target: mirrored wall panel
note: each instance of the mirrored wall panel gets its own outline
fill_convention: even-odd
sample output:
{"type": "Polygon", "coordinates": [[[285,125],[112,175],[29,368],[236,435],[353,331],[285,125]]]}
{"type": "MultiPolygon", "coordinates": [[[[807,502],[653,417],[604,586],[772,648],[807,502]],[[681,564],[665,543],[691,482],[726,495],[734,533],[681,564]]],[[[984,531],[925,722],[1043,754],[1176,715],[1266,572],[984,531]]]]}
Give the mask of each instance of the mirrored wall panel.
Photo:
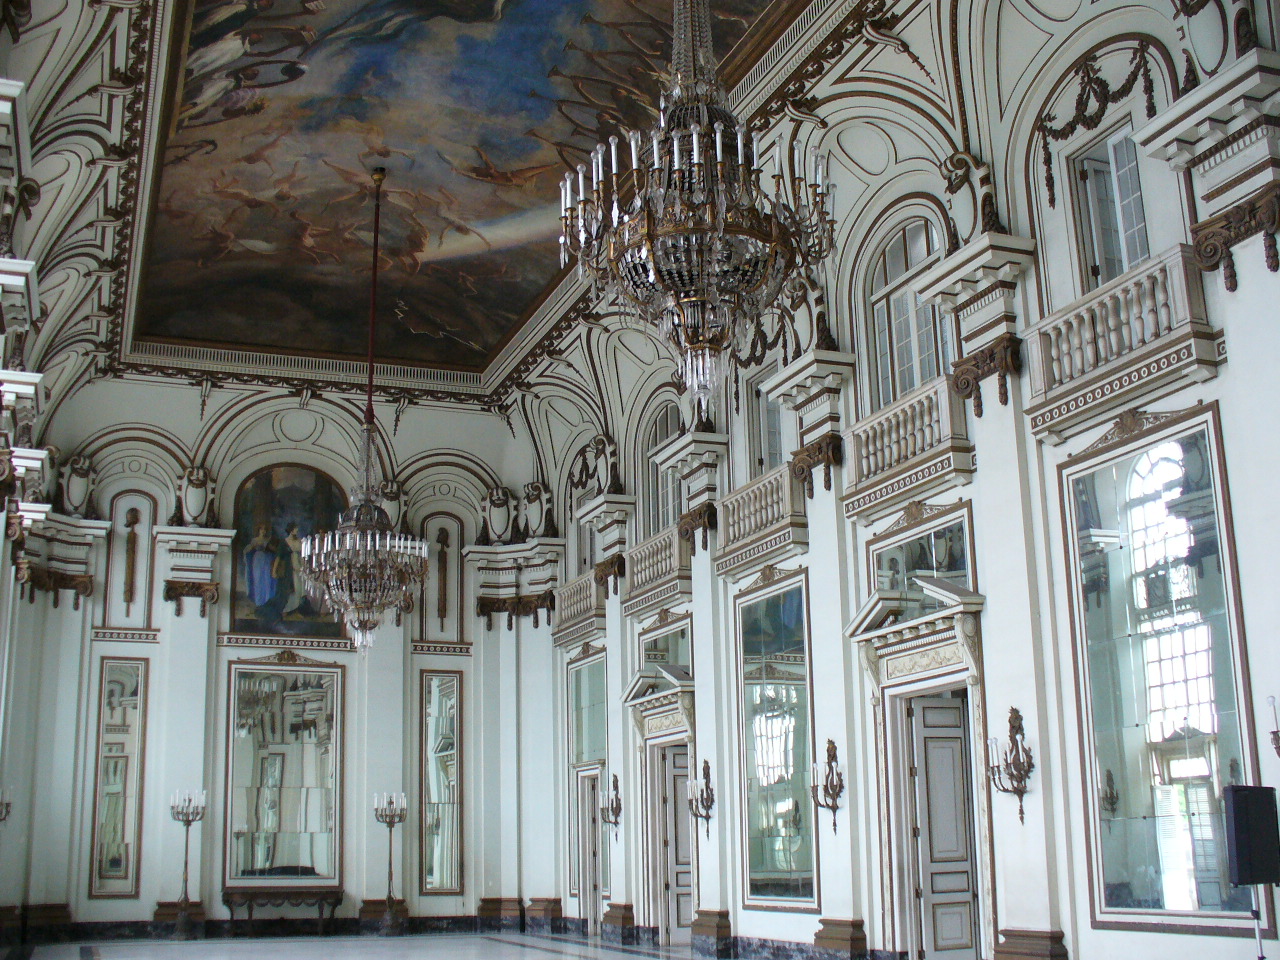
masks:
{"type": "Polygon", "coordinates": [[[341,887],[341,812],[343,667],[303,662],[293,666],[251,661],[230,664],[225,883],[230,887],[341,887]]]}
{"type": "Polygon", "coordinates": [[[875,585],[877,590],[898,600],[902,606],[901,620],[907,620],[922,616],[941,608],[943,604],[923,591],[916,578],[927,577],[939,579],[959,587],[971,587],[967,517],[965,513],[946,523],[872,550],[875,585]]]}
{"type": "Polygon", "coordinates": [[[423,894],[462,893],[462,858],[460,790],[462,747],[460,724],[461,710],[461,673],[421,671],[421,816],[420,889],[423,894]]]}
{"type": "Polygon", "coordinates": [[[1077,615],[1083,639],[1095,764],[1096,863],[1100,863],[1100,907],[1110,911],[1244,913],[1252,907],[1248,888],[1233,888],[1229,880],[1223,788],[1247,777],[1232,631],[1230,567],[1224,554],[1229,538],[1220,518],[1211,434],[1205,426],[1159,440],[1105,464],[1089,466],[1069,479],[1077,615]]]}
{"type": "Polygon", "coordinates": [[[122,658],[103,658],[100,662],[99,706],[96,745],[96,777],[89,896],[96,898],[134,898],[138,896],[140,864],[142,779],[145,749],[145,728],[148,662],[144,659],[122,658]]]}
{"type": "Polygon", "coordinates": [[[808,786],[812,757],[805,587],[798,581],[792,587],[738,604],[742,660],[742,736],[745,789],[744,817],[749,899],[813,899],[814,891],[813,805],[808,786]]]}

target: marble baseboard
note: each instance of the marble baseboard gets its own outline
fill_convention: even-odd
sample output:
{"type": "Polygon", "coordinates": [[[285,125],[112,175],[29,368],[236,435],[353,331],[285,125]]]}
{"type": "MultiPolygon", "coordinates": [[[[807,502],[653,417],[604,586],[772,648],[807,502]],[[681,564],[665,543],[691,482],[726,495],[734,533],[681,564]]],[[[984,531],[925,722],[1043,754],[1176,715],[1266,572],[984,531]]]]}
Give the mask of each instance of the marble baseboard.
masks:
{"type": "Polygon", "coordinates": [[[403,929],[405,934],[439,934],[472,933],[479,931],[478,917],[471,915],[459,915],[457,916],[437,916],[409,917],[405,920],[403,929]]]}
{"type": "Polygon", "coordinates": [[[733,956],[737,960],[852,960],[907,960],[907,952],[872,949],[868,949],[852,954],[848,951],[826,949],[802,942],[778,941],[760,938],[733,936],[733,956]]]}

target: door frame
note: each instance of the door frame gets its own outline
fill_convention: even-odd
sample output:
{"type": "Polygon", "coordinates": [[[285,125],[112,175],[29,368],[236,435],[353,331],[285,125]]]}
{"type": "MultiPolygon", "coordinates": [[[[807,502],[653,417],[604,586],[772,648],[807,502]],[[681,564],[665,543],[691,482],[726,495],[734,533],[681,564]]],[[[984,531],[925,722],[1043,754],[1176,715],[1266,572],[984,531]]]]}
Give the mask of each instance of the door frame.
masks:
{"type": "Polygon", "coordinates": [[[577,862],[577,886],[579,911],[586,926],[585,935],[600,936],[605,890],[600,864],[600,853],[604,839],[599,817],[598,800],[605,768],[599,763],[576,768],[574,772],[574,835],[576,842],[573,854],[577,862]],[[594,867],[590,863],[590,855],[584,830],[590,825],[596,847],[594,867]],[[584,804],[590,781],[594,781],[597,803],[590,809],[584,804]],[[590,888],[590,881],[594,876],[595,892],[593,897],[590,888]]]}
{"type": "Polygon", "coordinates": [[[915,789],[909,770],[913,751],[912,732],[906,710],[910,699],[943,696],[959,688],[967,691],[967,730],[969,737],[970,798],[975,849],[974,866],[978,898],[976,902],[979,956],[993,956],[996,926],[994,886],[994,854],[991,823],[991,791],[984,762],[987,724],[981,683],[964,669],[926,677],[905,678],[909,681],[884,688],[878,727],[879,778],[883,797],[887,797],[881,829],[885,874],[886,916],[892,919],[895,948],[914,958],[920,956],[922,931],[921,907],[914,894],[919,878],[918,841],[912,834],[915,789]]]}
{"type": "MultiPolygon", "coordinates": [[[[667,859],[659,846],[664,834],[665,826],[660,798],[665,774],[660,758],[660,751],[673,747],[684,747],[690,765],[689,770],[691,777],[694,752],[692,740],[687,731],[681,730],[675,736],[645,738],[643,755],[646,769],[642,801],[644,805],[643,828],[644,837],[643,848],[647,918],[657,930],[661,945],[670,946],[669,930],[673,922],[670,916],[670,899],[665,887],[667,859]]],[[[690,852],[692,875],[691,892],[696,913],[698,893],[698,845],[691,832],[690,852]]],[[[676,816],[685,809],[686,797],[671,798],[676,807],[676,816]]]]}

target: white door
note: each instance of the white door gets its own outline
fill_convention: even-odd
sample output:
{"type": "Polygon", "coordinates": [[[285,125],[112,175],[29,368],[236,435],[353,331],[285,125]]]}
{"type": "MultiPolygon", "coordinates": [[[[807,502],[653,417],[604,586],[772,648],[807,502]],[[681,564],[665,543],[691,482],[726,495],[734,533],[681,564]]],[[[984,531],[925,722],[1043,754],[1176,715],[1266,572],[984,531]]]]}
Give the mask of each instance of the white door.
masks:
{"type": "Polygon", "coordinates": [[[965,699],[949,698],[917,698],[909,701],[908,716],[912,731],[912,771],[915,812],[913,831],[917,838],[917,884],[915,895],[919,907],[920,957],[926,960],[977,960],[977,881],[971,806],[971,783],[965,699]]]}
{"type": "Polygon", "coordinates": [[[689,759],[687,745],[660,747],[660,835],[661,847],[655,860],[662,865],[663,921],[664,939],[667,944],[689,944],[694,908],[694,885],[691,822],[686,801],[689,759]]]}
{"type": "Polygon", "coordinates": [[[599,777],[595,774],[579,778],[579,793],[580,883],[579,900],[588,935],[593,936],[599,935],[601,914],[600,867],[599,777]]]}

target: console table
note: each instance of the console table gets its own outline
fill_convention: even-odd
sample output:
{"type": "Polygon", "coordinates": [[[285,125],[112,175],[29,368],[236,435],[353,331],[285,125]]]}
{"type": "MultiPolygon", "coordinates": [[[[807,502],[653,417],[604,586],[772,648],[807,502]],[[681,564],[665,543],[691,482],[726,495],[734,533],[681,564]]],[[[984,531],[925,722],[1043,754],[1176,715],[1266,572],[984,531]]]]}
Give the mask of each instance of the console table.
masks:
{"type": "Polygon", "coordinates": [[[232,932],[236,927],[236,910],[240,907],[246,908],[248,937],[254,935],[255,907],[313,906],[317,908],[318,934],[324,935],[326,920],[332,920],[335,912],[344,899],[343,890],[330,888],[281,888],[227,888],[223,890],[222,901],[230,909],[232,932]],[[329,913],[326,919],[326,907],[329,913]]]}

